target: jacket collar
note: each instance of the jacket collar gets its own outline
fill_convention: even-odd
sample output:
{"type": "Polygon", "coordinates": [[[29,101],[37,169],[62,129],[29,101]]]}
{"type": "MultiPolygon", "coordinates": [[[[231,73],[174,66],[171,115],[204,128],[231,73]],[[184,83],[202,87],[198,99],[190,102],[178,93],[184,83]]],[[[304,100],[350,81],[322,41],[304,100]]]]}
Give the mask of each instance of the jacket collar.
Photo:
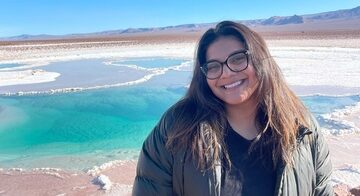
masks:
{"type": "Polygon", "coordinates": [[[302,141],[305,136],[308,135],[312,134],[314,132],[312,131],[308,128],[303,126],[300,126],[300,127],[297,134],[297,140],[298,142],[302,141]]]}

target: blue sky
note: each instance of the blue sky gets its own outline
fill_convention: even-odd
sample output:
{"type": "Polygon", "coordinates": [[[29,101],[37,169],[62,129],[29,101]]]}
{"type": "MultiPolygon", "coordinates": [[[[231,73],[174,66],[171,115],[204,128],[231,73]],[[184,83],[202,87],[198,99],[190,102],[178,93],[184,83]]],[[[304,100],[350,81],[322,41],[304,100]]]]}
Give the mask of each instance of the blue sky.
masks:
{"type": "Polygon", "coordinates": [[[158,27],[194,23],[216,22],[222,20],[238,20],[267,18],[273,16],[284,16],[298,14],[298,15],[353,8],[360,5],[360,0],[276,0],[272,1],[260,0],[179,0],[171,0],[0,0],[0,37],[13,36],[23,34],[48,34],[57,35],[75,33],[86,33],[110,30],[144,27],[158,27]]]}

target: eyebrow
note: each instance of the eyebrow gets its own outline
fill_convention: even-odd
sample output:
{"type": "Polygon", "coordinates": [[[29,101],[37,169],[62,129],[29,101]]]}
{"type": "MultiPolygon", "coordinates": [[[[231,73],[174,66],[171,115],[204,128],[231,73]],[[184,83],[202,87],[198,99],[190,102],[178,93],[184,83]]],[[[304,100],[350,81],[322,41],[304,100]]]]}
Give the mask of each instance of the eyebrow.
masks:
{"type": "Polygon", "coordinates": [[[205,63],[213,62],[217,61],[215,62],[220,62],[224,63],[229,57],[230,56],[236,53],[243,52],[245,52],[249,50],[247,49],[244,48],[236,50],[231,53],[226,57],[225,61],[221,61],[217,59],[210,59],[205,61],[205,63]]]}

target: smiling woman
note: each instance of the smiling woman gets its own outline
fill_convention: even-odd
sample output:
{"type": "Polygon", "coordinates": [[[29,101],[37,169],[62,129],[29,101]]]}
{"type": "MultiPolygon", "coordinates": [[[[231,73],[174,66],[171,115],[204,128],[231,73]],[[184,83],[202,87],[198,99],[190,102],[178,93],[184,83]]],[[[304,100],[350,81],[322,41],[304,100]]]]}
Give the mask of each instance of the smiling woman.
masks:
{"type": "Polygon", "coordinates": [[[218,60],[226,59],[227,64],[218,75],[218,79],[209,78],[210,72],[206,72],[207,80],[209,86],[213,93],[219,98],[224,101],[226,105],[237,105],[240,103],[248,101],[253,103],[253,109],[256,104],[255,100],[249,99],[252,95],[258,85],[258,80],[255,75],[255,71],[253,65],[248,63],[246,55],[242,55],[235,58],[240,58],[239,62],[234,62],[233,57],[237,54],[244,54],[242,53],[236,53],[240,50],[246,51],[244,45],[235,37],[230,36],[228,37],[222,37],[218,38],[215,42],[210,45],[207,51],[207,58],[210,62],[214,62],[214,59],[220,59],[218,60]],[[238,63],[240,64],[238,70],[230,69],[238,63]],[[242,57],[246,60],[241,60],[242,57]],[[229,59],[233,61],[229,62],[229,59]]]}
{"type": "Polygon", "coordinates": [[[145,141],[139,159],[133,191],[133,195],[332,195],[333,190],[329,183],[332,166],[330,160],[329,151],[315,120],[300,100],[290,89],[286,83],[277,64],[271,56],[264,40],[255,32],[243,25],[229,21],[224,21],[204,33],[198,44],[192,81],[186,95],[166,112],[145,141]]]}

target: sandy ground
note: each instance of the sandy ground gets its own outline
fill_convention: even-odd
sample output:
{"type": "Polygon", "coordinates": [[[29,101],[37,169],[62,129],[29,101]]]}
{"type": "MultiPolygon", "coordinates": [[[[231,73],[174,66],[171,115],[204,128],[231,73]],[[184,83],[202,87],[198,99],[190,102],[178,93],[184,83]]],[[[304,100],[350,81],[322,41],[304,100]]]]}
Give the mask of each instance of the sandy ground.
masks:
{"type": "Polygon", "coordinates": [[[360,136],[359,134],[353,135],[355,134],[349,134],[351,135],[334,136],[330,135],[326,136],[332,158],[333,167],[336,169],[341,168],[348,165],[355,165],[359,167],[360,165],[360,156],[356,156],[356,155],[360,155],[360,136]]]}
{"type": "MultiPolygon", "coordinates": [[[[141,56],[154,55],[150,51],[155,48],[168,56],[182,56],[186,57],[193,56],[195,43],[198,38],[198,33],[190,36],[169,36],[109,38],[78,40],[62,40],[27,42],[0,42],[0,62],[13,63],[15,62],[29,64],[43,60],[48,62],[55,61],[62,59],[73,60],[84,58],[99,58],[98,54],[99,48],[107,55],[117,57],[126,56],[128,51],[132,52],[138,49],[139,44],[143,47],[149,49],[137,54],[141,56]],[[181,47],[186,46],[185,48],[177,49],[175,53],[172,47],[176,47],[179,42],[181,47]]],[[[16,169],[10,170],[4,169],[0,169],[0,195],[56,195],[60,196],[69,195],[130,195],[136,168],[136,161],[126,161],[103,167],[99,170],[95,170],[91,172],[76,172],[76,173],[50,169],[35,170],[26,170],[16,169]],[[103,191],[101,183],[95,183],[94,179],[101,174],[107,176],[112,183],[111,189],[103,191]]],[[[353,135],[334,136],[328,135],[326,136],[331,152],[335,175],[341,179],[344,172],[351,171],[353,165],[360,169],[360,156],[355,156],[360,154],[360,134],[351,134],[353,135]]],[[[346,36],[328,35],[328,37],[315,34],[300,39],[291,35],[264,35],[270,47],[277,46],[293,46],[297,47],[306,46],[323,47],[327,46],[353,48],[359,48],[360,44],[360,37],[358,32],[346,36]]],[[[344,120],[352,121],[359,128],[360,126],[359,111],[343,116],[344,120]]],[[[359,181],[351,182],[346,181],[352,179],[343,179],[345,183],[353,187],[360,185],[359,181]]],[[[360,171],[356,170],[355,173],[360,171]]]]}
{"type": "Polygon", "coordinates": [[[12,195],[16,196],[21,195],[33,196],[44,195],[56,195],[60,196],[77,195],[130,195],[131,193],[133,180],[135,175],[136,163],[135,161],[127,161],[104,169],[100,172],[96,172],[92,174],[83,172],[75,172],[77,173],[60,171],[49,169],[45,169],[37,171],[28,171],[10,170],[0,171],[0,195],[12,195]],[[97,183],[94,179],[101,174],[106,175],[112,183],[111,188],[107,190],[103,189],[101,183],[97,183]]]}

